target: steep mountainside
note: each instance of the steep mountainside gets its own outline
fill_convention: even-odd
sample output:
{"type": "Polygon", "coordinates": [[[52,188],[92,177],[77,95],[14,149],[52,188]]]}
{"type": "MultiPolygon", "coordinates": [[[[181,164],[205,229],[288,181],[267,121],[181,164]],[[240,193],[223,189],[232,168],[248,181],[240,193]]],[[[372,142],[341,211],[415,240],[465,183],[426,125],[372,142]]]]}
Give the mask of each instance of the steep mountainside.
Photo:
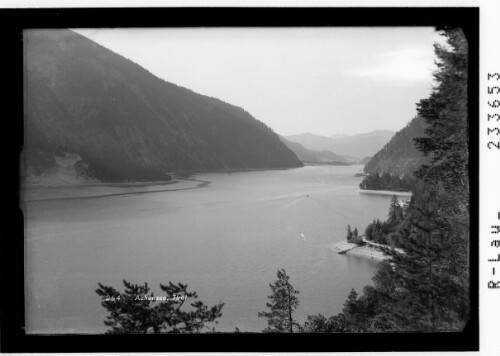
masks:
{"type": "Polygon", "coordinates": [[[287,136],[286,139],[290,141],[299,143],[306,148],[312,150],[328,150],[344,157],[350,157],[355,160],[360,160],[368,156],[372,156],[384,146],[391,138],[394,134],[394,132],[389,130],[380,130],[367,133],[349,136],[343,135],[336,135],[329,137],[320,136],[308,133],[297,135],[287,136]]]}
{"type": "Polygon", "coordinates": [[[367,173],[372,174],[376,172],[381,173],[388,173],[393,175],[412,174],[419,166],[426,161],[422,153],[416,149],[413,139],[417,137],[424,137],[425,122],[419,117],[414,117],[405,127],[395,134],[393,138],[365,164],[364,171],[367,173]]]}
{"type": "Polygon", "coordinates": [[[287,147],[294,152],[299,159],[300,160],[305,163],[319,163],[342,164],[348,164],[347,159],[330,151],[325,150],[321,151],[309,150],[305,148],[299,143],[289,141],[282,137],[281,138],[282,140],[287,147]]]}
{"type": "Polygon", "coordinates": [[[204,96],[160,79],[131,61],[70,30],[27,30],[25,34],[25,145],[24,150],[27,175],[39,175],[58,169],[58,158],[71,157],[76,173],[109,181],[132,180],[155,180],[168,178],[167,172],[280,168],[297,167],[302,165],[293,152],[286,147],[275,133],[244,110],[216,99],[204,96]]]}

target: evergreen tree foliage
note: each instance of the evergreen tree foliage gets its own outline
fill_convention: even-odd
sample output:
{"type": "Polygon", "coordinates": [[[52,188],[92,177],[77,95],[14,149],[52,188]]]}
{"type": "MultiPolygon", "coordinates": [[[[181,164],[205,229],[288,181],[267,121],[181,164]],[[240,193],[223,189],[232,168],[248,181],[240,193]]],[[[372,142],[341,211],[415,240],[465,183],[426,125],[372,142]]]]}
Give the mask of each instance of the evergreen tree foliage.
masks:
{"type": "Polygon", "coordinates": [[[436,74],[437,88],[429,98],[421,101],[418,105],[418,110],[425,119],[428,126],[426,133],[427,137],[415,139],[416,144],[430,159],[430,164],[422,166],[416,175],[425,182],[426,187],[430,186],[439,196],[439,210],[440,216],[448,221],[454,237],[453,249],[449,252],[454,254],[454,262],[450,261],[450,267],[456,273],[465,272],[468,266],[469,220],[470,213],[469,200],[468,134],[467,89],[468,43],[461,29],[445,29],[448,47],[435,44],[435,50],[439,60],[438,64],[439,70],[436,74]]]}
{"type": "Polygon", "coordinates": [[[221,317],[224,303],[220,303],[211,307],[206,306],[203,302],[199,301],[196,292],[188,292],[186,285],[180,283],[164,285],[160,284],[160,288],[165,294],[160,297],[155,296],[150,290],[148,284],[139,285],[123,280],[125,291],[121,293],[112,287],[103,285],[99,282],[96,292],[102,299],[101,305],[109,312],[105,325],[111,327],[108,333],[116,334],[153,333],[188,333],[199,332],[205,328],[209,328],[204,324],[213,322],[217,323],[217,319],[221,317]],[[181,310],[181,307],[186,306],[191,299],[189,310],[181,310]]]}
{"type": "Polygon", "coordinates": [[[391,199],[389,210],[388,218],[387,222],[389,226],[393,227],[397,225],[403,220],[403,209],[399,203],[398,199],[396,195],[393,195],[391,199]]]}
{"type": "Polygon", "coordinates": [[[378,286],[383,301],[381,314],[392,330],[432,331],[457,330],[466,323],[468,312],[468,257],[469,223],[469,196],[467,130],[467,42],[461,29],[445,29],[444,34],[447,38],[448,46],[435,45],[439,69],[435,76],[438,85],[429,98],[421,101],[418,105],[419,114],[427,123],[426,137],[416,139],[416,145],[430,160],[429,164],[423,166],[415,173],[419,179],[403,223],[397,228],[398,242],[404,253],[391,251],[391,268],[383,271],[385,278],[380,278],[381,271],[377,272],[378,286]],[[384,287],[389,279],[393,288],[384,287]]]}
{"type": "Polygon", "coordinates": [[[319,333],[340,332],[362,332],[369,331],[370,320],[375,316],[375,305],[377,301],[372,292],[373,287],[365,287],[365,291],[363,296],[359,299],[357,293],[353,288],[349,294],[348,298],[344,304],[342,312],[334,316],[327,318],[321,314],[315,315],[309,315],[302,329],[305,332],[319,333]]]}
{"type": "Polygon", "coordinates": [[[358,302],[358,294],[353,288],[348,296],[348,297],[343,306],[342,313],[345,317],[349,326],[351,332],[356,332],[363,331],[364,325],[364,315],[362,308],[362,304],[358,302]]]}
{"type": "Polygon", "coordinates": [[[263,330],[264,332],[285,333],[293,333],[295,328],[296,331],[300,331],[300,325],[293,318],[293,311],[299,306],[299,301],[296,295],[300,293],[288,282],[290,278],[283,269],[277,271],[277,280],[272,284],[269,285],[273,293],[268,297],[272,303],[266,303],[266,306],[271,310],[268,312],[259,312],[257,316],[266,318],[268,323],[267,328],[263,330]]]}
{"type": "Polygon", "coordinates": [[[359,185],[360,189],[365,190],[380,190],[403,191],[413,191],[416,181],[412,174],[408,173],[402,175],[392,174],[387,172],[381,173],[375,172],[367,175],[359,185]]]}
{"type": "Polygon", "coordinates": [[[351,242],[353,238],[353,233],[351,229],[350,225],[348,225],[347,230],[347,235],[346,237],[348,242],[351,242]]]}
{"type": "Polygon", "coordinates": [[[363,240],[362,236],[360,236],[357,228],[356,227],[353,231],[350,226],[351,225],[348,225],[347,230],[347,242],[359,245],[361,245],[364,243],[363,240]]]}
{"type": "MultiPolygon", "coordinates": [[[[437,64],[439,69],[435,76],[438,86],[428,99],[421,100],[417,105],[417,110],[425,120],[428,126],[425,132],[427,136],[415,139],[416,146],[426,155],[431,158],[430,164],[422,166],[416,175],[431,184],[440,183],[448,193],[454,192],[459,197],[464,198],[463,195],[468,195],[469,190],[468,183],[468,136],[467,85],[468,43],[461,29],[445,30],[448,47],[437,44],[435,46],[435,52],[439,60],[437,64]]],[[[464,204],[469,199],[462,199],[464,204]]]]}
{"type": "Polygon", "coordinates": [[[420,137],[424,136],[424,131],[426,127],[426,123],[422,117],[416,115],[405,127],[395,134],[391,140],[365,164],[364,172],[368,174],[360,185],[362,189],[406,191],[412,191],[415,183],[414,171],[418,169],[420,165],[425,164],[428,160],[421,151],[419,151],[413,141],[416,137],[420,137]],[[382,173],[387,173],[391,178],[383,182],[381,178],[382,173]]]}
{"type": "Polygon", "coordinates": [[[382,222],[378,219],[374,220],[371,224],[369,224],[365,230],[365,238],[370,241],[381,244],[387,244],[387,236],[391,231],[388,230],[389,226],[386,222],[382,222]]]}
{"type": "Polygon", "coordinates": [[[400,253],[393,250],[390,254],[393,268],[385,271],[394,284],[392,294],[386,294],[386,301],[383,306],[385,317],[394,330],[433,331],[451,330],[457,327],[467,308],[467,292],[463,285],[462,277],[449,273],[446,262],[449,252],[453,247],[453,236],[446,220],[440,218],[433,204],[433,198],[429,196],[426,200],[411,206],[408,221],[410,225],[410,233],[400,240],[404,253],[400,253]]]}
{"type": "MultiPolygon", "coordinates": [[[[351,291],[341,313],[330,318],[310,317],[304,329],[371,331],[413,331],[428,332],[460,330],[467,321],[469,309],[469,280],[468,257],[469,235],[469,190],[467,116],[467,42],[462,30],[446,28],[443,32],[447,39],[448,46],[435,45],[439,68],[435,75],[437,86],[428,99],[421,100],[418,106],[419,115],[426,123],[425,136],[415,140],[417,148],[425,154],[427,161],[415,174],[418,179],[415,183],[409,205],[404,208],[399,205],[396,196],[392,198],[387,221],[374,220],[365,231],[366,239],[381,243],[389,243],[399,249],[389,249],[390,259],[381,263],[373,279],[375,286],[365,287],[363,295],[359,297],[351,291]],[[335,329],[333,320],[344,321],[340,329],[335,329]]],[[[390,175],[374,173],[380,183],[390,181],[390,175]]]]}
{"type": "Polygon", "coordinates": [[[312,333],[329,333],[337,331],[332,328],[331,318],[327,319],[324,315],[320,314],[316,315],[309,315],[302,329],[303,332],[312,333]]]}

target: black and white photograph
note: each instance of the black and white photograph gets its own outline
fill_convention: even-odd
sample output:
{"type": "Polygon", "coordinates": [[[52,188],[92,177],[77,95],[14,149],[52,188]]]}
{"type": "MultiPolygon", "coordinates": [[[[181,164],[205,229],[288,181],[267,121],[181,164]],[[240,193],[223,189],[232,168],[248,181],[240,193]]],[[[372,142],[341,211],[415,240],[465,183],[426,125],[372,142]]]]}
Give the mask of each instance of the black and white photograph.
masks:
{"type": "MultiPolygon", "coordinates": [[[[477,26],[474,9],[459,13],[465,20],[366,22],[268,22],[246,15],[234,26],[219,13],[220,25],[192,25],[184,8],[174,24],[106,25],[102,20],[88,26],[81,19],[43,27],[34,20],[20,30],[22,89],[21,145],[18,157],[18,210],[20,215],[16,275],[22,295],[17,297],[18,321],[25,337],[102,336],[108,338],[186,334],[207,337],[254,337],[318,338],[346,336],[341,350],[366,350],[370,346],[355,340],[384,340],[372,350],[432,349],[430,345],[410,338],[445,340],[436,350],[472,350],[478,331],[478,180],[477,26]],[[452,344],[462,334],[462,343],[452,344]]],[[[184,349],[177,337],[175,351],[184,349]]],[[[228,16],[240,14],[226,9],[228,16]]]]}
{"type": "Polygon", "coordinates": [[[25,30],[25,149],[23,197],[26,226],[26,332],[47,333],[317,332],[458,331],[468,320],[469,193],[467,131],[467,40],[460,28],[367,28],[73,29],[25,30]]]}

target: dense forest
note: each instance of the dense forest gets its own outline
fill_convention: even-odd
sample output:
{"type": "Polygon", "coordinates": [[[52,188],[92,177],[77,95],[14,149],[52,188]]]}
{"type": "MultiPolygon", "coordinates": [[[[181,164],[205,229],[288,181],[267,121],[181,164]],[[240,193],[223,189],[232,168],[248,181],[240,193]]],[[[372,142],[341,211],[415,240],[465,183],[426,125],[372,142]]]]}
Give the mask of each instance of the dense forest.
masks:
{"type": "Polygon", "coordinates": [[[415,188],[416,180],[414,176],[410,173],[405,174],[401,176],[395,174],[391,174],[387,172],[380,174],[377,172],[366,176],[363,180],[359,185],[360,189],[369,190],[381,190],[404,191],[411,191],[415,188]]]}
{"type": "Polygon", "coordinates": [[[425,136],[425,130],[426,124],[424,119],[420,116],[415,116],[405,127],[395,134],[393,138],[364,165],[364,172],[368,174],[360,184],[361,189],[405,191],[409,191],[413,190],[415,183],[414,173],[420,166],[426,162],[426,158],[422,151],[419,151],[413,139],[425,136]]]}

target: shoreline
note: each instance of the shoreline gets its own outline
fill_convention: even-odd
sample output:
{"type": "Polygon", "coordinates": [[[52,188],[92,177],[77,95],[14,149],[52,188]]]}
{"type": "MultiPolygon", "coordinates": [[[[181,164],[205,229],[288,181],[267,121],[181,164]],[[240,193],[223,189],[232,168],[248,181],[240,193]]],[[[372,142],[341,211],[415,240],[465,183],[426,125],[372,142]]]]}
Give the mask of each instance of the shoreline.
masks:
{"type": "Polygon", "coordinates": [[[339,251],[338,254],[343,254],[372,259],[378,261],[382,261],[390,258],[378,249],[367,245],[361,246],[343,241],[335,244],[334,248],[339,251]]]}
{"type": "Polygon", "coordinates": [[[184,181],[200,181],[193,177],[200,174],[206,174],[210,173],[219,174],[226,174],[252,172],[268,171],[287,170],[300,168],[304,168],[306,166],[275,168],[257,168],[218,170],[212,170],[192,171],[185,175],[180,175],[172,172],[172,180],[144,181],[130,181],[116,182],[93,180],[92,179],[80,181],[76,183],[70,182],[72,183],[25,183],[21,182],[21,189],[52,189],[69,188],[92,187],[117,187],[121,188],[150,186],[159,185],[165,185],[178,183],[184,181]]]}
{"type": "Polygon", "coordinates": [[[197,175],[210,174],[233,174],[251,172],[276,171],[281,171],[302,168],[306,167],[304,165],[295,167],[261,168],[253,168],[229,170],[210,170],[195,172],[189,172],[186,176],[172,173],[172,180],[164,181],[109,182],[104,182],[91,180],[61,184],[54,183],[50,184],[30,183],[21,184],[21,202],[30,202],[56,200],[79,199],[85,199],[136,194],[143,194],[194,189],[201,188],[208,186],[211,182],[207,180],[197,179],[197,175]],[[104,188],[115,190],[111,192],[98,193],[98,190],[106,189],[104,188]],[[95,192],[83,190],[95,188],[95,192]],[[160,189],[153,189],[157,187],[160,189]]]}
{"type": "Polygon", "coordinates": [[[125,182],[111,182],[89,181],[84,181],[80,183],[68,184],[26,184],[21,187],[27,190],[39,190],[50,189],[73,188],[98,187],[105,187],[128,188],[141,187],[155,185],[164,185],[175,184],[183,180],[189,180],[187,179],[183,179],[173,178],[172,180],[166,181],[125,182]]]}
{"type": "Polygon", "coordinates": [[[361,194],[374,195],[390,196],[394,195],[398,196],[411,197],[412,193],[413,192],[402,191],[398,191],[378,190],[366,190],[360,189],[357,191],[361,194]]]}
{"type": "Polygon", "coordinates": [[[137,182],[138,184],[125,183],[99,184],[94,183],[65,186],[51,186],[26,188],[21,194],[21,202],[28,203],[32,202],[60,200],[105,198],[115,196],[133,195],[186,190],[201,188],[210,185],[210,181],[200,180],[191,178],[187,179],[181,179],[177,178],[170,181],[158,182],[137,182]]]}

